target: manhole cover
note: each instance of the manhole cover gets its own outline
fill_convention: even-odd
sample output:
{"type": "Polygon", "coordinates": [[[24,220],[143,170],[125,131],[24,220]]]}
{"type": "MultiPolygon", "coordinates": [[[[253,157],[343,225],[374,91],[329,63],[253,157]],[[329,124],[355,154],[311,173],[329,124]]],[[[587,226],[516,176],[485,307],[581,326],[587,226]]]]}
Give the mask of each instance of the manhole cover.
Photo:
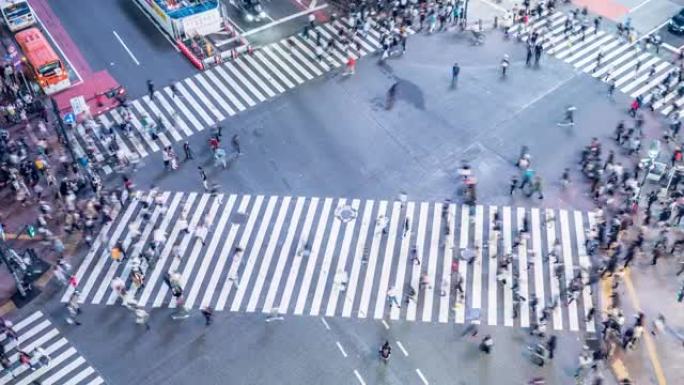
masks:
{"type": "Polygon", "coordinates": [[[343,222],[346,223],[353,220],[357,217],[357,210],[352,207],[348,205],[343,205],[345,206],[340,206],[336,209],[335,214],[336,217],[343,222]]]}

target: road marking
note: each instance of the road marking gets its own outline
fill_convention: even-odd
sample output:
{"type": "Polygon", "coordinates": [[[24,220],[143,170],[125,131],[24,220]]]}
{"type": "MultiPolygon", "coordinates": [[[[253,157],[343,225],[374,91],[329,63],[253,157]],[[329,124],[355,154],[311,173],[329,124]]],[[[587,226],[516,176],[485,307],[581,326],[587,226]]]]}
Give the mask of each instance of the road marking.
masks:
{"type": "Polygon", "coordinates": [[[397,340],[396,342],[403,354],[407,357],[409,356],[408,352],[400,341],[397,340]]]}
{"type": "Polygon", "coordinates": [[[388,330],[390,329],[389,325],[383,318],[382,322],[383,326],[388,330]]]}
{"type": "Polygon", "coordinates": [[[359,370],[354,369],[354,373],[357,379],[361,385],[366,385],[366,383],[358,371],[359,370]]]}
{"type": "Polygon", "coordinates": [[[242,34],[243,37],[246,37],[270,28],[277,25],[288,21],[308,14],[314,12],[327,8],[329,4],[322,4],[322,5],[299,12],[282,18],[252,29],[242,34]]]}
{"type": "Polygon", "coordinates": [[[123,47],[135,63],[136,65],[140,65],[140,63],[135,56],[121,38],[115,30],[112,30],[113,34],[123,47]]]}
{"type": "MultiPolygon", "coordinates": [[[[666,385],[667,383],[665,376],[652,339],[649,333],[643,333],[644,339],[649,357],[654,370],[659,385],[666,385]]],[[[635,289],[631,280],[629,267],[624,272],[624,280],[627,290],[627,292],[635,308],[639,311],[641,311],[641,307],[638,298],[637,298],[635,289]]]]}
{"type": "Polygon", "coordinates": [[[420,370],[421,369],[416,368],[416,372],[421,379],[422,381],[425,385],[429,385],[429,383],[423,374],[420,370]]]}
{"type": "Polygon", "coordinates": [[[651,1],[653,0],[646,0],[642,2],[634,7],[635,8],[630,9],[628,13],[632,13],[634,12],[651,1]]]}
{"type": "Polygon", "coordinates": [[[331,330],[330,326],[329,325],[323,316],[322,318],[321,316],[321,320],[324,325],[325,326],[327,330],[331,330]]]}
{"type": "Polygon", "coordinates": [[[347,358],[348,356],[344,349],[339,341],[336,341],[336,344],[344,358],[347,358]]]}

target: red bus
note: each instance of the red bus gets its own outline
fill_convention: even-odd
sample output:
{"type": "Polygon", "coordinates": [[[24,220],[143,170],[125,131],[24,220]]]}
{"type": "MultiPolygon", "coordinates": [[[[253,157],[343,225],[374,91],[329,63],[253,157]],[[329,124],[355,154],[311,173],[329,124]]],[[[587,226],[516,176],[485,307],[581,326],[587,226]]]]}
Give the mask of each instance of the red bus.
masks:
{"type": "Polygon", "coordinates": [[[66,67],[60,58],[55,52],[43,34],[39,29],[34,27],[19,32],[15,34],[15,38],[33,72],[34,76],[45,93],[49,95],[60,91],[67,88],[71,85],[66,67]]]}

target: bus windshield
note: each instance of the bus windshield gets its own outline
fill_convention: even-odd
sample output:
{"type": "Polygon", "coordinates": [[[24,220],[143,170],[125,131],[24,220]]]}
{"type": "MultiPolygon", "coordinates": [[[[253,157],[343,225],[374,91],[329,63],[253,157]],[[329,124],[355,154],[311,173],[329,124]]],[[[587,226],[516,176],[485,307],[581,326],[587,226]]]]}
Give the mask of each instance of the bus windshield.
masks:
{"type": "Polygon", "coordinates": [[[49,77],[54,76],[61,75],[61,67],[60,62],[57,60],[46,64],[42,66],[38,69],[39,74],[44,77],[49,77]]]}
{"type": "Polygon", "coordinates": [[[25,1],[21,1],[14,3],[6,3],[2,8],[2,12],[7,19],[9,20],[29,14],[31,11],[27,2],[25,1]]]}

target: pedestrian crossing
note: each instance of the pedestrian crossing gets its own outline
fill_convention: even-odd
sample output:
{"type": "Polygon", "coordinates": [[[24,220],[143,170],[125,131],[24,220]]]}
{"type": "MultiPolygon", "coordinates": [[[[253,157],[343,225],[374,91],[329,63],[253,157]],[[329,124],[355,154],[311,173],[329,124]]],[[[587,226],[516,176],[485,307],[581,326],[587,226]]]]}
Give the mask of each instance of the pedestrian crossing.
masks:
{"type": "Polygon", "coordinates": [[[645,104],[652,104],[655,109],[666,115],[684,104],[684,96],[680,96],[675,85],[677,76],[671,75],[670,86],[665,91],[664,83],[668,76],[676,70],[678,66],[658,56],[654,48],[648,49],[638,40],[631,41],[625,37],[621,37],[603,30],[597,30],[592,26],[587,28],[584,38],[579,25],[574,26],[573,33],[565,33],[565,22],[571,15],[561,12],[555,12],[533,20],[527,28],[519,24],[514,36],[524,39],[533,31],[537,31],[544,40],[544,52],[572,65],[575,69],[605,82],[614,81],[615,87],[631,98],[642,97],[645,104]]]}
{"type": "Polygon", "coordinates": [[[0,336],[0,341],[3,345],[11,366],[10,370],[0,371],[0,384],[26,385],[39,383],[43,385],[59,384],[64,385],[97,385],[106,383],[99,375],[76,350],[67,339],[61,336],[59,330],[55,328],[42,312],[37,311],[15,323],[13,327],[18,336],[18,342],[6,335],[0,336]],[[49,357],[49,363],[41,367],[35,366],[35,370],[31,369],[28,365],[19,363],[19,348],[30,355],[37,348],[42,348],[49,357]]]}
{"type": "MultiPolygon", "coordinates": [[[[110,285],[116,276],[128,282],[128,299],[142,306],[174,308],[176,304],[163,277],[166,272],[176,272],[184,289],[185,308],[211,307],[218,311],[279,313],[283,314],[450,323],[481,322],[491,325],[528,327],[539,320],[543,308],[558,301],[551,318],[553,330],[594,331],[594,321],[586,319],[595,302],[588,286],[566,307],[568,284],[575,274],[592,266],[585,249],[585,232],[592,226],[593,214],[579,211],[480,205],[472,207],[448,202],[409,202],[318,197],[207,194],[192,192],[160,192],[153,198],[147,195],[130,198],[103,229],[76,272],[81,303],[113,305],[122,301],[110,285]],[[139,262],[146,279],[143,287],[133,286],[129,277],[133,265],[139,262]],[[150,265],[136,257],[155,241],[160,243],[150,265]],[[126,251],[127,259],[120,262],[111,260],[111,248],[118,244],[126,251]],[[557,263],[547,256],[558,239],[562,252],[557,263]],[[396,291],[402,308],[390,307],[389,290],[396,291]],[[527,305],[536,296],[539,304],[534,308],[527,305]],[[471,254],[476,257],[472,263],[462,260],[471,254]],[[207,226],[206,240],[200,228],[207,226]],[[498,266],[506,258],[512,262],[498,266]]],[[[75,288],[69,286],[61,300],[68,301],[75,288]]]]}
{"type": "Polygon", "coordinates": [[[143,158],[220,122],[242,111],[273,98],[295,87],[345,65],[350,55],[356,58],[365,56],[379,49],[382,32],[379,28],[372,28],[367,35],[357,34],[354,43],[347,47],[338,42],[319,58],[316,46],[319,39],[324,47],[328,41],[339,40],[340,30],[347,25],[345,20],[339,20],[319,25],[312,29],[308,36],[296,35],[262,47],[251,55],[247,54],[155,91],[153,98],[148,95],[132,101],[128,111],[120,109],[108,112],[98,117],[100,125],[81,124],[66,132],[79,157],[88,156],[102,166],[102,170],[106,175],[114,171],[110,154],[118,153],[130,159],[143,158]],[[154,122],[161,128],[155,141],[146,128],[145,121],[154,122]],[[133,127],[129,134],[119,129],[119,124],[130,119],[133,127]]]}

